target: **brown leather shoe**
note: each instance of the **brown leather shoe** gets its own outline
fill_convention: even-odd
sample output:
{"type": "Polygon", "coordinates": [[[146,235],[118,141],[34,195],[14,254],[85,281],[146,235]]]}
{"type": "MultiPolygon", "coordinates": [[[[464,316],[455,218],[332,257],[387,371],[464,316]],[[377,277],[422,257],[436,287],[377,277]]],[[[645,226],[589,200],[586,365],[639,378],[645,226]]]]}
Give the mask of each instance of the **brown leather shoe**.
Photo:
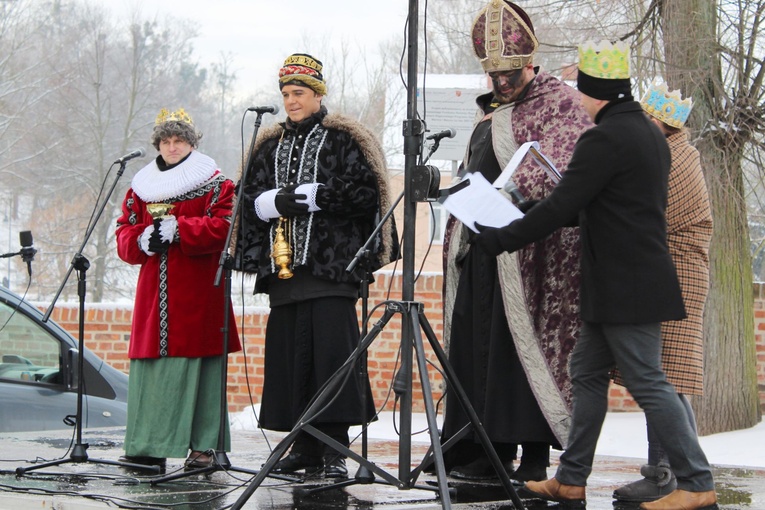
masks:
{"type": "Polygon", "coordinates": [[[192,451],[189,455],[184,464],[185,471],[186,470],[198,469],[210,467],[214,464],[215,460],[214,456],[205,452],[197,451],[192,451]]]}
{"type": "Polygon", "coordinates": [[[545,481],[527,481],[524,487],[525,491],[534,497],[549,501],[566,503],[568,508],[575,507],[585,508],[586,495],[584,486],[578,486],[561,484],[555,477],[545,481]]]}
{"type": "Polygon", "coordinates": [[[702,492],[691,492],[678,489],[668,495],[655,501],[642,503],[639,507],[642,510],[718,510],[716,494],[714,490],[702,492]]]}

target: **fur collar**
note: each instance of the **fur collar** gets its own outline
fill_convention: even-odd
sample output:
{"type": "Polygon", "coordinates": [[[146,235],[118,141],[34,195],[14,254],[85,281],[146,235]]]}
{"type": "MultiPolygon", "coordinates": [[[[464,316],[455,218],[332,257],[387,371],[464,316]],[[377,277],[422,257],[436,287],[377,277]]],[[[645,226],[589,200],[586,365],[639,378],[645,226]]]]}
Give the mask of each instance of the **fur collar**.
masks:
{"type": "MultiPolygon", "coordinates": [[[[390,209],[389,175],[385,159],[379,142],[371,131],[359,122],[344,115],[329,113],[321,121],[323,126],[331,130],[336,130],[347,132],[359,144],[360,148],[371,168],[375,173],[378,185],[380,200],[380,218],[390,209]]],[[[386,221],[382,229],[383,246],[379,256],[380,262],[384,265],[391,261],[394,243],[392,238],[393,232],[391,221],[386,221]]],[[[265,141],[281,137],[284,132],[284,127],[279,123],[259,131],[253,152],[257,152],[265,141]]]]}

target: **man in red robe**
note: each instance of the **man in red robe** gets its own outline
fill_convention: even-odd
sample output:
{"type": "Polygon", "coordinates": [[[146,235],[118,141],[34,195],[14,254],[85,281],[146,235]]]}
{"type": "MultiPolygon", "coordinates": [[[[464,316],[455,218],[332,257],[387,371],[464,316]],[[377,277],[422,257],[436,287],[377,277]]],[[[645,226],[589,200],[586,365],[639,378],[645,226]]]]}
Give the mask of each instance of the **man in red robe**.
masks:
{"type": "MultiPolygon", "coordinates": [[[[187,113],[181,109],[171,114],[164,109],[158,116],[151,141],[160,154],[136,174],[126,195],[116,231],[118,254],[127,263],[140,266],[129,349],[130,365],[127,426],[123,462],[164,466],[167,457],[187,457],[186,467],[205,467],[212,464],[220,430],[222,369],[227,360],[223,349],[224,287],[214,285],[220,254],[224,247],[231,219],[234,184],[221,173],[213,159],[195,150],[200,136],[187,113]]],[[[228,353],[241,349],[232,308],[229,306],[228,353]]],[[[226,450],[231,441],[226,427],[226,450]]]]}

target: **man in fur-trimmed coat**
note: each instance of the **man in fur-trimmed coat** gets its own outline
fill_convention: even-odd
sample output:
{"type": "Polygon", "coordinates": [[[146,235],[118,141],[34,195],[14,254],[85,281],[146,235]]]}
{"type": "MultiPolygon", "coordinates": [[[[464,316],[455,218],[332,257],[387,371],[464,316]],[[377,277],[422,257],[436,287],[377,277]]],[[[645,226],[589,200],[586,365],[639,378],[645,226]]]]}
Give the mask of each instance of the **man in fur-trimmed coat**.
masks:
{"type": "MultiPolygon", "coordinates": [[[[257,274],[255,293],[268,293],[271,307],[266,334],[265,371],[260,423],[264,429],[291,431],[318,389],[342,366],[360,341],[356,308],[360,282],[367,277],[365,266],[372,272],[388,262],[392,249],[392,227],[385,225],[366,264],[359,264],[352,273],[345,270],[372,233],[379,219],[389,206],[387,173],[380,145],[368,130],[350,118],[329,114],[321,102],[326,90],[321,63],[310,55],[298,54],[289,56],[281,69],[279,81],[288,120],[259,134],[244,185],[243,215],[237,248],[237,264],[243,271],[257,274]],[[271,257],[277,226],[282,223],[293,254],[287,268],[294,276],[284,279],[277,277],[279,268],[271,257]]],[[[353,370],[344,386],[312,424],[343,445],[349,446],[348,427],[368,422],[375,412],[369,384],[353,370]],[[362,392],[366,393],[366,409],[362,409],[362,392]]],[[[326,478],[346,477],[345,457],[303,431],[297,437],[288,456],[277,462],[273,472],[323,471],[326,478]]]]}

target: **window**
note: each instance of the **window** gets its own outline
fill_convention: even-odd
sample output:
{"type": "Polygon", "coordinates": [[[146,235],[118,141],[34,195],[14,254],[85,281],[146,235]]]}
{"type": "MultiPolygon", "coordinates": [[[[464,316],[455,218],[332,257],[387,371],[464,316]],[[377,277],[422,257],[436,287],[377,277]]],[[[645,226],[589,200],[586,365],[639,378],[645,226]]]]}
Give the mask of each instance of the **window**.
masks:
{"type": "Polygon", "coordinates": [[[61,349],[60,342],[49,334],[45,329],[28,317],[5,303],[0,302],[0,360],[0,379],[4,379],[61,384],[61,349]]]}

